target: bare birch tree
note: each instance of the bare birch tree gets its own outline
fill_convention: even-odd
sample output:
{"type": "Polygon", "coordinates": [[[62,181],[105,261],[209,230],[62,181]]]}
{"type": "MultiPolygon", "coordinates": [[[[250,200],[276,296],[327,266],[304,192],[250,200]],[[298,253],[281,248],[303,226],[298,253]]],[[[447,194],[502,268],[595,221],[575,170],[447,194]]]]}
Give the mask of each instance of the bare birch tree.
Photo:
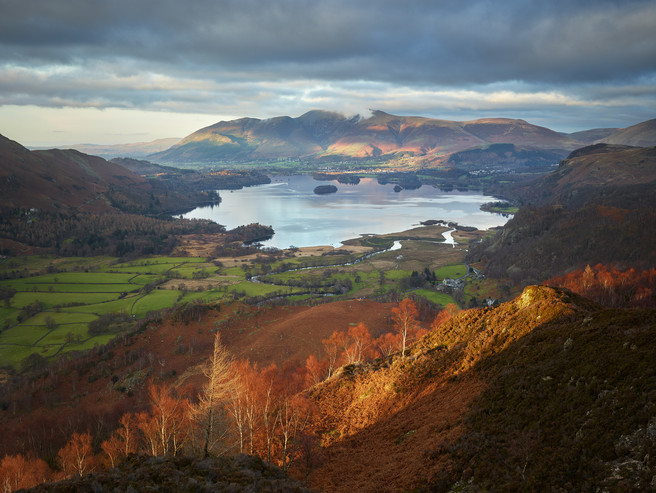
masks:
{"type": "Polygon", "coordinates": [[[227,435],[228,428],[226,424],[221,428],[221,422],[224,415],[224,408],[237,384],[237,380],[232,370],[232,359],[223,345],[222,345],[218,331],[215,336],[213,353],[203,369],[204,374],[209,380],[200,392],[198,403],[192,407],[192,415],[202,431],[203,457],[208,457],[210,452],[222,438],[227,435]]]}

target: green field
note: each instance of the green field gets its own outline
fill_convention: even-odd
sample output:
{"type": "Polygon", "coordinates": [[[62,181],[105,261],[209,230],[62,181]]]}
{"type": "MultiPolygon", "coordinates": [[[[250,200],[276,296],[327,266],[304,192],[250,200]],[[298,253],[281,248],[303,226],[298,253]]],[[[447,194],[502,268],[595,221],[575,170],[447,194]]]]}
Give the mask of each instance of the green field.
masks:
{"type": "Polygon", "coordinates": [[[467,274],[467,267],[463,264],[456,265],[451,265],[439,268],[435,272],[437,279],[444,279],[448,278],[455,279],[459,278],[467,274]]]}
{"type": "Polygon", "coordinates": [[[455,302],[450,295],[433,290],[425,289],[418,289],[414,291],[413,290],[413,294],[424,297],[433,303],[443,308],[447,305],[455,302]]]}
{"type": "MultiPolygon", "coordinates": [[[[16,278],[0,280],[0,287],[14,289],[15,293],[0,306],[0,366],[18,366],[23,359],[35,352],[47,358],[65,351],[87,349],[110,340],[115,334],[89,335],[88,324],[102,315],[123,312],[141,318],[151,311],[169,308],[176,304],[182,293],[176,289],[157,289],[156,285],[171,279],[171,272],[181,281],[213,275],[217,268],[202,258],[157,257],[121,263],[109,257],[64,259],[42,256],[12,258],[0,265],[0,274],[16,278]]],[[[220,299],[226,297],[226,292],[192,293],[204,299],[220,299]]]]}
{"type": "MultiPolygon", "coordinates": [[[[247,280],[247,275],[262,272],[263,264],[242,260],[237,266],[228,268],[219,267],[205,258],[169,257],[144,258],[127,262],[108,257],[80,258],[61,258],[34,256],[7,259],[0,265],[1,287],[6,298],[0,301],[0,367],[9,366],[19,367],[22,360],[34,352],[48,358],[73,350],[81,350],[104,344],[117,334],[110,333],[89,334],[89,324],[105,314],[125,313],[137,321],[151,312],[170,308],[178,303],[191,301],[216,302],[238,299],[268,299],[282,297],[289,301],[301,301],[327,293],[334,294],[340,287],[342,295],[335,298],[384,297],[389,294],[414,293],[441,307],[455,301],[450,295],[438,292],[428,284],[419,290],[408,284],[414,270],[434,269],[438,279],[463,277],[468,273],[465,264],[445,265],[447,261],[440,261],[435,245],[409,240],[403,243],[403,256],[396,252],[383,253],[353,265],[340,265],[354,259],[353,255],[321,255],[310,257],[280,259],[263,266],[277,285],[247,280]],[[302,266],[313,266],[305,270],[280,272],[281,269],[297,268],[302,266]]],[[[488,282],[468,279],[465,290],[467,301],[493,296],[498,287],[488,282]]],[[[377,247],[390,242],[389,238],[373,238],[366,239],[377,247]]]]}

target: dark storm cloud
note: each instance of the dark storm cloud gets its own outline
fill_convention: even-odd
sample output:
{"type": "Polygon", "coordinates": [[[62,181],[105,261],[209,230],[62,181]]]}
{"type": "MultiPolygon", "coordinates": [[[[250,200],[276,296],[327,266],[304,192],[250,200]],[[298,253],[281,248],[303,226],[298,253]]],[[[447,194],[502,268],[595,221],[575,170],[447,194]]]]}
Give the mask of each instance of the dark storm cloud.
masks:
{"type": "Polygon", "coordinates": [[[330,0],[150,0],[0,0],[0,104],[22,104],[31,98],[44,104],[137,107],[141,105],[213,112],[234,98],[259,103],[266,113],[293,100],[327,102],[347,94],[355,106],[359,94],[344,85],[356,81],[363,96],[382,87],[390,95],[393,87],[418,92],[468,88],[482,94],[493,91],[497,84],[523,84],[525,92],[558,92],[585,97],[585,90],[612,86],[617,92],[642,90],[653,106],[656,65],[656,4],[651,0],[616,1],[568,0],[536,1],[446,0],[330,0]],[[328,85],[328,97],[315,88],[311,98],[309,86],[328,85]],[[214,102],[212,107],[198,102],[203,96],[214,102]]]}
{"type": "Polygon", "coordinates": [[[73,63],[80,60],[104,58],[133,58],[159,64],[176,63],[189,70],[211,71],[215,69],[280,71],[285,77],[368,78],[401,81],[423,81],[448,84],[473,82],[482,83],[504,80],[551,81],[615,80],[656,68],[656,4],[651,1],[618,2],[554,1],[549,2],[435,1],[311,1],[306,0],[250,1],[101,1],[4,0],[0,28],[3,58],[19,64],[26,60],[73,63]]]}

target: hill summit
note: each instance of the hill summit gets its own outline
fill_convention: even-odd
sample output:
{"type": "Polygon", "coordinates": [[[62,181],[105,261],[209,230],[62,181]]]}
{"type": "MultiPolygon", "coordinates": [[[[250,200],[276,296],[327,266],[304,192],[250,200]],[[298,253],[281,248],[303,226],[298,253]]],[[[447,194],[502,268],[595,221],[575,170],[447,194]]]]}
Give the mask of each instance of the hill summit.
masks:
{"type": "Polygon", "coordinates": [[[295,118],[284,116],[267,119],[245,118],[220,122],[194,132],[166,151],[151,155],[150,159],[164,163],[204,164],[225,161],[262,161],[280,159],[300,159],[316,161],[330,161],[366,159],[374,158],[384,160],[405,156],[428,162],[457,151],[500,143],[514,144],[523,148],[557,150],[564,156],[568,151],[580,147],[581,143],[563,134],[519,120],[502,118],[489,118],[460,122],[413,116],[398,116],[375,110],[370,117],[348,116],[339,113],[315,110],[295,118]]]}

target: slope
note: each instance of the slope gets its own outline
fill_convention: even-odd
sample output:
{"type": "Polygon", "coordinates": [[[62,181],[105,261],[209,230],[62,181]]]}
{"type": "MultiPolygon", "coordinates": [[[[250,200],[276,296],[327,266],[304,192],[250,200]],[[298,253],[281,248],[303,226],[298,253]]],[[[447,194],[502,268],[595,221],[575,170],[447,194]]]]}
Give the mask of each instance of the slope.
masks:
{"type": "MultiPolygon", "coordinates": [[[[58,146],[59,149],[74,149],[86,154],[98,156],[108,160],[121,156],[135,158],[142,158],[150,154],[168,149],[182,139],[179,138],[163,138],[148,142],[142,142],[123,144],[106,145],[96,144],[75,144],[64,146],[58,146]]],[[[32,148],[32,150],[41,150],[46,148],[32,148]]]]}
{"type": "Polygon", "coordinates": [[[650,420],[656,407],[653,383],[656,370],[649,355],[655,348],[656,312],[608,310],[569,292],[536,286],[526,288],[519,298],[495,308],[467,311],[447,322],[415,344],[402,359],[399,355],[361,367],[345,367],[342,373],[309,391],[322,412],[319,427],[326,445],[323,464],[313,473],[311,486],[323,491],[452,491],[591,490],[591,485],[604,485],[611,491],[635,490],[648,484],[655,471],[644,453],[654,453],[656,444],[648,438],[655,423],[650,420]]]}
{"type": "MultiPolygon", "coordinates": [[[[79,255],[110,254],[121,256],[130,253],[169,253],[175,244],[175,235],[222,231],[222,227],[210,221],[171,220],[170,216],[176,212],[191,210],[199,204],[216,204],[220,199],[215,190],[206,190],[201,177],[186,187],[182,180],[149,180],[116,163],[72,150],[59,150],[31,151],[0,135],[0,248],[3,254],[29,254],[55,252],[61,255],[79,255]]],[[[264,175],[249,176],[242,180],[230,180],[234,182],[269,180],[264,175]]]]}
{"type": "Polygon", "coordinates": [[[389,160],[401,156],[410,156],[421,162],[430,162],[450,153],[497,143],[509,143],[526,148],[558,151],[561,157],[581,144],[568,136],[518,120],[497,118],[460,122],[417,117],[391,115],[381,111],[374,111],[370,117],[348,117],[334,112],[312,111],[297,118],[284,116],[263,120],[247,118],[219,123],[199,130],[188,136],[167,151],[151,155],[151,159],[166,163],[208,164],[226,161],[264,161],[274,159],[302,159],[310,161],[376,159],[389,160]]]}
{"type": "Polygon", "coordinates": [[[603,144],[599,144],[575,151],[553,172],[536,181],[512,191],[521,206],[517,214],[494,237],[472,246],[468,258],[470,262],[485,261],[487,274],[496,277],[509,278],[517,284],[530,284],[590,264],[602,263],[626,267],[651,268],[656,262],[653,246],[656,228],[656,148],[636,148],[603,144]]]}
{"type": "Polygon", "coordinates": [[[104,212],[115,210],[101,195],[114,187],[133,190],[135,194],[143,194],[151,189],[145,179],[116,164],[108,162],[101,158],[84,154],[73,150],[30,151],[15,142],[0,135],[0,206],[8,207],[35,208],[48,211],[69,212],[73,211],[104,212]]]}
{"type": "Polygon", "coordinates": [[[601,139],[597,142],[603,143],[643,147],[649,147],[656,146],[656,119],[652,119],[623,129],[618,129],[608,136],[601,139]]]}

